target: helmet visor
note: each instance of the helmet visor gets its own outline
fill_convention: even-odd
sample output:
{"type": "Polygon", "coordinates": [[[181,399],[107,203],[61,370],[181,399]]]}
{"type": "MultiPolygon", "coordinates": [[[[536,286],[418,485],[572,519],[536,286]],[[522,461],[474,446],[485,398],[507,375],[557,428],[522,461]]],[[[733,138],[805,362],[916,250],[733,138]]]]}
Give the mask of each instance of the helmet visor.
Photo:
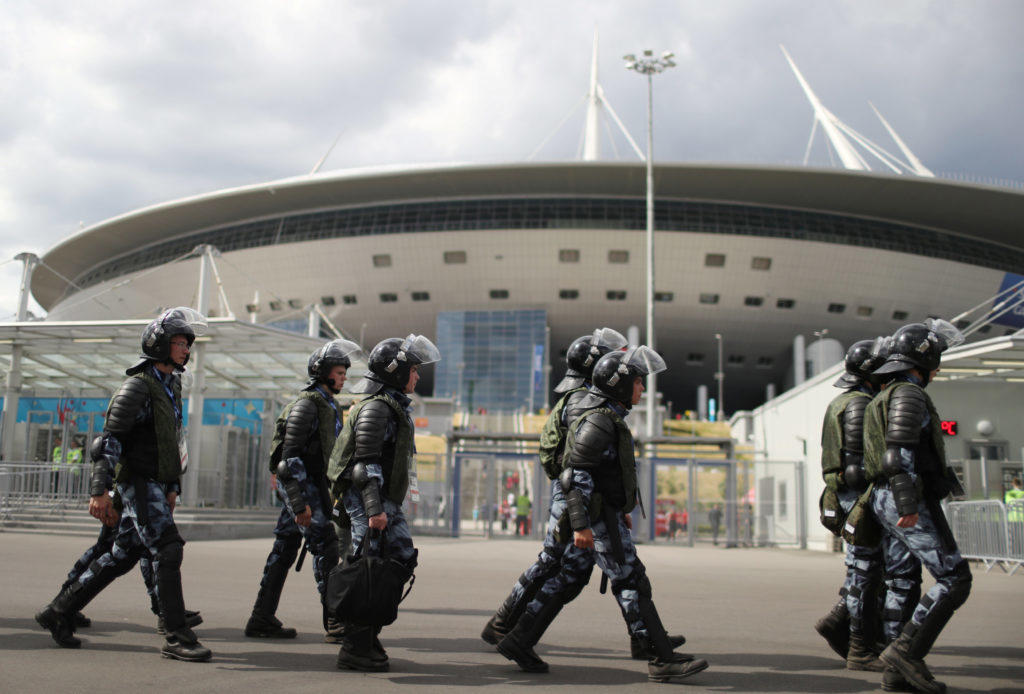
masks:
{"type": "Polygon", "coordinates": [[[594,347],[604,347],[611,351],[621,349],[627,345],[627,340],[622,334],[615,330],[610,328],[600,328],[595,330],[591,338],[590,344],[594,347]]]}
{"type": "Polygon", "coordinates": [[[940,352],[964,343],[965,338],[962,332],[952,324],[945,320],[941,319],[933,319],[929,318],[925,323],[930,332],[939,337],[940,352]]]}
{"type": "Polygon", "coordinates": [[[411,363],[418,364],[429,364],[437,362],[442,358],[437,347],[427,338],[421,335],[410,334],[406,337],[401,346],[401,351],[411,363]]]}
{"type": "Polygon", "coordinates": [[[622,359],[621,363],[636,369],[645,375],[656,374],[666,370],[667,366],[662,357],[655,351],[649,347],[643,345],[632,347],[628,349],[622,359]]]}
{"type": "Polygon", "coordinates": [[[361,348],[354,342],[344,339],[336,339],[327,343],[322,347],[320,357],[325,360],[346,358],[361,352],[361,348]]]}
{"type": "Polygon", "coordinates": [[[196,337],[203,335],[207,332],[208,326],[207,318],[202,314],[192,308],[183,306],[170,309],[164,312],[160,317],[160,321],[166,330],[171,331],[176,327],[180,328],[186,326],[190,328],[196,337]]]}

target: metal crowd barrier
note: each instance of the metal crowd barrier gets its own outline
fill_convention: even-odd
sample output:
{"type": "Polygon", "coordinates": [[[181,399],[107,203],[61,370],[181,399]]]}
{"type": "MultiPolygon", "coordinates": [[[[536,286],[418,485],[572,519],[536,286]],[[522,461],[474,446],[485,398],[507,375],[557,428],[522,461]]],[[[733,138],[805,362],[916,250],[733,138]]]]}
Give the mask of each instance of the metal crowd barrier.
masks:
{"type": "Polygon", "coordinates": [[[1006,504],[995,500],[973,501],[949,502],[947,510],[948,519],[962,556],[966,558],[980,560],[985,564],[987,573],[995,565],[1012,574],[1024,564],[1024,500],[1016,500],[1006,504]]]}
{"type": "Polygon", "coordinates": [[[81,464],[46,462],[40,463],[18,462],[0,462],[0,522],[9,518],[19,510],[28,507],[57,513],[67,508],[82,507],[84,499],[88,498],[89,478],[89,469],[81,464]]]}

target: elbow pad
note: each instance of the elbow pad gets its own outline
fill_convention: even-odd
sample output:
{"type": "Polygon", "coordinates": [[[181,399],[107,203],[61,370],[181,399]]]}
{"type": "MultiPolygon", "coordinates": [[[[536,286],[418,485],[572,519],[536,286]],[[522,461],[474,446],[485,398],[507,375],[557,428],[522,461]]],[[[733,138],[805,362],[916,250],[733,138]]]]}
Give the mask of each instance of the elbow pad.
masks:
{"type": "Polygon", "coordinates": [[[372,517],[384,512],[378,481],[370,477],[365,465],[361,462],[354,464],[351,477],[353,485],[360,493],[367,517],[372,517]]]}
{"type": "Polygon", "coordinates": [[[559,483],[563,493],[568,493],[572,488],[573,470],[571,467],[564,469],[558,478],[559,483]]]}
{"type": "Polygon", "coordinates": [[[844,474],[844,479],[847,487],[859,493],[864,491],[867,486],[865,471],[863,465],[863,456],[855,453],[846,453],[844,456],[845,461],[844,474]]]}
{"type": "Polygon", "coordinates": [[[573,488],[566,493],[567,509],[571,527],[574,532],[586,529],[590,526],[590,522],[589,513],[586,500],[581,491],[577,488],[573,488]]]}
{"type": "Polygon", "coordinates": [[[287,461],[283,460],[278,463],[277,470],[277,476],[279,483],[283,488],[287,497],[289,505],[294,513],[301,514],[308,504],[303,496],[299,482],[294,477],[288,465],[287,461]]]}

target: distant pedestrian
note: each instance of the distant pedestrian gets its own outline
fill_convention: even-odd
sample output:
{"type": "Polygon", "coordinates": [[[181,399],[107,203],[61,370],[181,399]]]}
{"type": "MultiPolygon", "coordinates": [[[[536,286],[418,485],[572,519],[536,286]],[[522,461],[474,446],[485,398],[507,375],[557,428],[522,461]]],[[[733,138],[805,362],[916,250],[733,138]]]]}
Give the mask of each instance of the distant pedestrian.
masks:
{"type": "Polygon", "coordinates": [[[709,520],[710,522],[714,545],[718,545],[718,537],[723,514],[720,504],[715,504],[709,513],[709,520]]]}
{"type": "Polygon", "coordinates": [[[528,495],[521,493],[516,500],[516,534],[526,536],[529,531],[529,517],[532,506],[532,503],[528,495]]]}

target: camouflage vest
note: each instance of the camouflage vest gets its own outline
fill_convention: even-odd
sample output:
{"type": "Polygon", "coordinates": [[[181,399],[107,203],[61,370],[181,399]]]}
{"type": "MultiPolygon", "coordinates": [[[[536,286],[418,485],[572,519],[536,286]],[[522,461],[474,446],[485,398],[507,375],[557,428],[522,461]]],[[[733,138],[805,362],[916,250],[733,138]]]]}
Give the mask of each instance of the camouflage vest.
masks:
{"type": "MultiPolygon", "coordinates": [[[[157,482],[168,483],[177,481],[181,476],[181,452],[179,448],[179,425],[176,415],[163,384],[150,373],[143,371],[131,377],[141,379],[147,386],[153,415],[152,432],[139,432],[138,438],[145,438],[154,442],[156,450],[156,469],[150,468],[151,477],[157,482]]],[[[115,470],[115,480],[120,483],[126,483],[136,474],[140,473],[139,466],[148,462],[121,459],[115,470]]],[[[175,406],[181,411],[182,404],[180,382],[176,379],[172,387],[175,406]]]]}
{"type": "Polygon", "coordinates": [[[562,416],[567,403],[571,395],[578,392],[588,390],[583,385],[565,393],[555,405],[545,423],[540,434],[539,455],[541,464],[548,477],[553,480],[561,474],[562,468],[562,455],[565,445],[568,428],[562,424],[562,416]]]}
{"type": "MultiPolygon", "coordinates": [[[[353,434],[353,426],[363,405],[373,400],[382,400],[395,411],[398,428],[394,459],[390,471],[390,480],[386,489],[382,489],[382,495],[400,506],[404,501],[409,486],[410,470],[414,464],[416,450],[414,429],[405,411],[390,398],[382,394],[376,394],[352,406],[347,415],[344,425],[331,454],[327,475],[331,485],[331,494],[335,500],[340,499],[351,484],[350,479],[342,475],[350,465],[355,447],[355,438],[353,434]]],[[[386,481],[389,473],[385,470],[386,481]]]]}
{"type": "Polygon", "coordinates": [[[278,464],[281,458],[287,419],[294,405],[300,400],[306,399],[314,402],[317,408],[319,435],[323,460],[319,462],[322,470],[326,470],[328,465],[331,453],[337,439],[335,435],[335,411],[319,391],[301,391],[297,398],[287,405],[277,419],[275,425],[275,431],[271,446],[271,454],[269,464],[270,472],[276,473],[278,464]]]}
{"type": "MultiPolygon", "coordinates": [[[[621,469],[623,490],[626,501],[621,510],[627,514],[635,508],[638,495],[638,483],[632,434],[622,418],[612,408],[602,407],[586,411],[577,421],[578,422],[597,413],[602,413],[609,417],[615,425],[618,436],[618,461],[621,469]]],[[[600,514],[602,503],[602,497],[596,490],[592,497],[590,506],[591,520],[595,520],[600,514]]],[[[565,446],[565,450],[570,450],[574,444],[576,426],[570,426],[568,432],[565,446]]]]}
{"type": "Polygon", "coordinates": [[[841,394],[831,401],[826,412],[823,423],[821,444],[822,448],[822,472],[828,487],[834,491],[838,491],[837,478],[838,473],[844,469],[845,465],[842,454],[843,442],[843,419],[846,408],[851,401],[859,397],[871,399],[870,395],[858,390],[852,390],[841,394]]]}
{"type": "Polygon", "coordinates": [[[904,381],[891,382],[868,406],[865,413],[864,436],[864,462],[867,480],[871,482],[886,477],[882,469],[882,463],[887,446],[885,437],[887,429],[889,402],[896,389],[906,387],[919,389],[923,393],[930,419],[928,435],[938,462],[942,467],[940,475],[945,466],[945,456],[943,436],[941,429],[939,416],[928,394],[918,385],[904,381]]]}

